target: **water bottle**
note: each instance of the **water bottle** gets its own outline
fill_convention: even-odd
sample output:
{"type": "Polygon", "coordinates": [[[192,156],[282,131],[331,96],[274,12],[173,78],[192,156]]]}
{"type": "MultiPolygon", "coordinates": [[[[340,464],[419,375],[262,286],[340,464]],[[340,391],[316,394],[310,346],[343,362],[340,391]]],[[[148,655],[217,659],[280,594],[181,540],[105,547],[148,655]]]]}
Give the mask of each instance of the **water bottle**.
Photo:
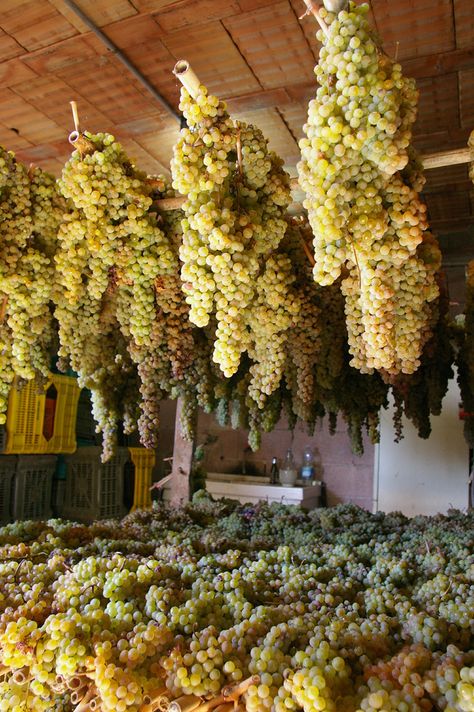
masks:
{"type": "Polygon", "coordinates": [[[304,449],[303,460],[301,471],[301,478],[305,484],[309,484],[314,478],[315,472],[314,461],[314,457],[313,450],[309,447],[304,449]]]}

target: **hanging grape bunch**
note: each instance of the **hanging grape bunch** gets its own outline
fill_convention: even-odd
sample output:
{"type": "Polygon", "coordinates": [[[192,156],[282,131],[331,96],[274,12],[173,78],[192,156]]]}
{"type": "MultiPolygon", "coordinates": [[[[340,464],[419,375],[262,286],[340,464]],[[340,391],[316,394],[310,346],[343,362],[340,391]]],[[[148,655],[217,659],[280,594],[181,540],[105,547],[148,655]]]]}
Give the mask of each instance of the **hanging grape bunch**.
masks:
{"type": "Polygon", "coordinates": [[[283,372],[285,334],[297,316],[300,304],[292,287],[294,277],[284,255],[274,253],[286,231],[285,211],[290,201],[289,180],[282,168],[282,162],[268,149],[266,140],[258,128],[232,122],[224,105],[196,80],[182,89],[180,106],[189,127],[182,130],[172,160],[173,187],[188,198],[184,204],[183,241],[180,251],[183,285],[190,307],[190,320],[201,328],[215,321],[214,351],[213,358],[227,378],[236,373],[243,353],[247,352],[253,360],[251,389],[252,397],[263,407],[266,398],[277,388],[283,372]],[[272,351],[262,347],[273,343],[272,351]]]}
{"type": "Polygon", "coordinates": [[[15,376],[24,380],[44,380],[48,378],[51,359],[55,344],[55,333],[52,310],[55,286],[54,273],[54,256],[56,249],[56,237],[63,206],[53,177],[34,167],[28,170],[11,154],[0,148],[0,319],[1,359],[3,363],[0,379],[0,422],[4,421],[9,391],[15,376]]]}
{"type": "Polygon", "coordinates": [[[426,305],[438,295],[433,271],[416,252],[427,230],[426,209],[418,194],[422,186],[420,171],[410,146],[412,125],[416,117],[417,94],[414,82],[402,76],[401,67],[382,53],[367,22],[368,5],[350,4],[348,10],[336,15],[320,11],[328,25],[328,33],[319,32],[318,37],[322,43],[319,62],[315,70],[319,86],[315,98],[309,105],[308,120],[304,128],[306,136],[300,143],[302,159],[298,167],[300,184],[306,193],[305,205],[313,229],[315,257],[314,278],[321,285],[331,284],[344,272],[343,290],[346,301],[346,319],[353,366],[364,372],[376,369],[393,374],[414,372],[419,365],[429,313],[426,305]],[[426,277],[428,284],[421,294],[416,290],[426,277]]]}
{"type": "MultiPolygon", "coordinates": [[[[152,185],[127,157],[120,144],[109,134],[85,134],[65,167],[59,184],[63,194],[74,207],[65,217],[59,233],[60,251],[57,257],[57,270],[62,292],[56,311],[60,328],[60,356],[68,359],[79,376],[80,385],[90,388],[98,429],[104,434],[104,458],[111,456],[115,442],[117,421],[123,418],[124,384],[131,379],[140,384],[142,413],[140,420],[141,437],[146,445],[154,445],[158,423],[159,402],[170,387],[171,370],[168,345],[163,324],[166,319],[157,302],[157,288],[163,279],[172,278],[179,268],[174,246],[157,224],[157,216],[152,210],[152,185]]],[[[132,418],[127,418],[129,428],[135,427],[132,418]]],[[[134,411],[128,391],[129,411],[134,411]]]]}

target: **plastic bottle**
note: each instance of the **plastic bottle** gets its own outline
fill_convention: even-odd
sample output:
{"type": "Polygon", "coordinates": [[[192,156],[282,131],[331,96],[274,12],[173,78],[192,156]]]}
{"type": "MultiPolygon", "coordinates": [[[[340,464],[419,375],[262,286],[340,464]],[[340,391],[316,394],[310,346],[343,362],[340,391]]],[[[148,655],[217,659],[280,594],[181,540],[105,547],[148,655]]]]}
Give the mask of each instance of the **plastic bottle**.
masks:
{"type": "Polygon", "coordinates": [[[303,480],[306,484],[311,482],[314,478],[315,474],[314,457],[313,451],[310,447],[306,447],[304,451],[303,457],[303,461],[301,471],[301,476],[303,480]]]}

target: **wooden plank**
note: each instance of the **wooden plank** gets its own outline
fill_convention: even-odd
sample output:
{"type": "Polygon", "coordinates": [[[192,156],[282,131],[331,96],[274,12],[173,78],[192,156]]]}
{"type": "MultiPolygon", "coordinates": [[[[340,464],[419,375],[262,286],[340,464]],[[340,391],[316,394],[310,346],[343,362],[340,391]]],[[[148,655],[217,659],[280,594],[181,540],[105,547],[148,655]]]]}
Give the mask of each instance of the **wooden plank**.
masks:
{"type": "Polygon", "coordinates": [[[422,56],[428,53],[449,51],[455,49],[454,25],[451,0],[437,0],[434,4],[433,0],[396,0],[377,0],[372,6],[375,21],[386,52],[393,57],[398,52],[398,58],[402,60],[407,58],[422,56]]]}
{"type": "Polygon", "coordinates": [[[150,175],[156,175],[160,174],[169,175],[169,164],[163,164],[158,159],[151,155],[148,151],[144,150],[140,143],[128,137],[121,141],[127,153],[140,169],[145,171],[150,175]]]}
{"type": "MultiPolygon", "coordinates": [[[[281,107],[299,101],[309,101],[316,93],[316,78],[311,81],[297,82],[269,90],[260,89],[240,95],[227,95],[226,102],[238,105],[240,110],[244,111],[256,108],[268,108],[276,106],[281,107]]],[[[470,49],[429,55],[413,60],[407,60],[402,62],[404,73],[408,76],[418,79],[443,76],[448,70],[451,74],[462,69],[474,69],[474,50],[470,49]]]]}
{"type": "Polygon", "coordinates": [[[294,83],[295,77],[300,81],[311,81],[313,77],[314,56],[305,38],[301,27],[287,0],[267,7],[222,20],[229,33],[264,89],[269,89],[294,83]]]}
{"type": "Polygon", "coordinates": [[[293,136],[275,108],[262,110],[235,114],[235,118],[257,126],[261,129],[263,133],[268,140],[270,149],[276,152],[284,161],[287,166],[293,166],[300,159],[299,148],[293,136]]]}
{"type": "Polygon", "coordinates": [[[437,131],[460,127],[459,116],[458,79],[456,72],[442,77],[435,77],[423,79],[418,82],[419,95],[418,116],[415,126],[416,133],[427,133],[435,127],[437,131]]]}
{"type": "MultiPolygon", "coordinates": [[[[16,129],[15,133],[31,144],[46,143],[52,140],[57,140],[60,136],[61,131],[57,124],[49,119],[46,115],[27,102],[21,97],[16,94],[10,89],[4,89],[0,95],[0,115],[2,123],[9,129],[16,129]]],[[[7,147],[10,147],[7,141],[7,147]]]]}
{"type": "Polygon", "coordinates": [[[474,44],[474,16],[472,0],[453,0],[456,31],[456,46],[462,48],[472,48],[474,44]]]}
{"type": "Polygon", "coordinates": [[[463,49],[459,49],[443,53],[432,54],[402,61],[403,70],[406,75],[416,78],[439,76],[464,69],[468,69],[474,67],[474,49],[471,47],[463,49]]]}
{"type": "Polygon", "coordinates": [[[44,0],[2,0],[1,7],[1,28],[14,38],[17,42],[28,50],[33,50],[50,45],[78,33],[74,26],[48,2],[44,0]]]}
{"type": "Polygon", "coordinates": [[[199,78],[208,88],[212,92],[221,97],[239,95],[261,89],[260,85],[230,37],[220,22],[211,22],[187,29],[185,46],[183,46],[183,34],[182,30],[163,36],[162,41],[176,60],[183,59],[188,60],[199,78]]]}
{"type": "Polygon", "coordinates": [[[459,72],[459,99],[460,107],[461,125],[471,130],[474,128],[474,68],[459,72]]]}
{"type": "Polygon", "coordinates": [[[20,59],[15,58],[8,61],[0,63],[0,84],[4,87],[11,87],[26,81],[31,80],[38,75],[20,59]]]}
{"type": "Polygon", "coordinates": [[[239,13],[240,9],[236,0],[189,0],[174,5],[168,10],[166,9],[154,14],[154,18],[162,30],[166,33],[170,33],[190,27],[194,27],[208,22],[214,20],[221,20],[235,14],[239,13]]]}
{"type": "Polygon", "coordinates": [[[146,151],[164,166],[169,166],[170,161],[172,156],[173,148],[177,140],[179,133],[179,127],[174,121],[173,124],[168,124],[167,128],[162,128],[159,132],[155,131],[151,133],[140,136],[135,136],[136,140],[142,147],[146,151]]]}
{"type": "Polygon", "coordinates": [[[57,74],[58,72],[73,66],[88,59],[92,59],[98,56],[105,55],[108,51],[101,41],[90,32],[89,33],[74,37],[56,44],[52,47],[34,52],[22,57],[23,61],[38,74],[42,75],[47,74],[57,74]]]}
{"type": "Polygon", "coordinates": [[[183,403],[181,399],[178,399],[176,413],[175,430],[172,471],[169,486],[171,504],[176,506],[189,500],[190,493],[189,488],[189,481],[192,465],[194,450],[194,443],[189,442],[182,437],[180,425],[180,419],[183,408],[183,403]]]}
{"type": "Polygon", "coordinates": [[[149,97],[137,82],[114,57],[98,57],[78,63],[59,71],[57,75],[73,88],[80,96],[84,96],[92,105],[98,107],[102,113],[106,115],[113,124],[126,121],[138,115],[151,116],[163,115],[163,111],[160,106],[149,97]]]}
{"type": "Polygon", "coordinates": [[[93,132],[108,129],[110,125],[110,119],[102,113],[73,88],[59,78],[49,75],[38,77],[31,81],[23,83],[14,87],[14,92],[34,106],[40,106],[43,113],[58,125],[61,130],[61,135],[67,142],[67,136],[73,128],[70,101],[74,99],[78,106],[80,122],[82,127],[93,132]]]}
{"type": "MultiPolygon", "coordinates": [[[[180,89],[172,71],[176,62],[176,58],[163,43],[160,39],[156,38],[152,40],[141,43],[133,42],[133,38],[128,39],[132,39],[132,43],[124,47],[124,51],[126,55],[148,80],[172,106],[178,106],[180,89]]],[[[155,25],[158,34],[159,28],[155,25]]]]}
{"type": "MultiPolygon", "coordinates": [[[[99,27],[137,15],[137,10],[130,0],[78,0],[77,3],[82,11],[99,27]]],[[[68,8],[62,0],[49,0],[65,18],[81,32],[86,31],[87,27],[70,8],[68,8]]]]}
{"type": "Polygon", "coordinates": [[[282,105],[286,106],[291,100],[290,96],[285,88],[272,89],[259,91],[246,94],[237,97],[226,99],[228,109],[231,114],[241,111],[250,111],[276,107],[282,105]]]}
{"type": "Polygon", "coordinates": [[[2,30],[0,28],[0,62],[2,62],[17,56],[24,53],[24,48],[12,37],[2,30]]]}
{"type": "Polygon", "coordinates": [[[164,34],[152,15],[139,14],[108,25],[103,30],[107,37],[120,48],[139,48],[139,46],[147,44],[159,39],[164,34]],[[139,42],[136,41],[139,37],[139,42]]]}
{"type": "Polygon", "coordinates": [[[433,228],[434,232],[446,232],[446,233],[462,231],[469,227],[474,225],[474,216],[472,213],[471,215],[459,217],[454,217],[436,221],[431,221],[429,226],[433,228]]]}

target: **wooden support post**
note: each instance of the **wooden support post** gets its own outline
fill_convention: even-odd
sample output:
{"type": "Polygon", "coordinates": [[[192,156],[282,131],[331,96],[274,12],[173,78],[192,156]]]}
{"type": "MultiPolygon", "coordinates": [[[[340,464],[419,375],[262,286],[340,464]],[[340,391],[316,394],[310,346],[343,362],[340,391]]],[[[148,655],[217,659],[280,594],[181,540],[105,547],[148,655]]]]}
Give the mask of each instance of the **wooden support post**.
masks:
{"type": "Polygon", "coordinates": [[[170,503],[176,506],[189,500],[190,493],[189,484],[191,470],[194,451],[194,442],[190,442],[184,439],[181,432],[180,422],[183,405],[182,399],[180,397],[177,402],[172,471],[168,487],[170,492],[170,503]]]}

